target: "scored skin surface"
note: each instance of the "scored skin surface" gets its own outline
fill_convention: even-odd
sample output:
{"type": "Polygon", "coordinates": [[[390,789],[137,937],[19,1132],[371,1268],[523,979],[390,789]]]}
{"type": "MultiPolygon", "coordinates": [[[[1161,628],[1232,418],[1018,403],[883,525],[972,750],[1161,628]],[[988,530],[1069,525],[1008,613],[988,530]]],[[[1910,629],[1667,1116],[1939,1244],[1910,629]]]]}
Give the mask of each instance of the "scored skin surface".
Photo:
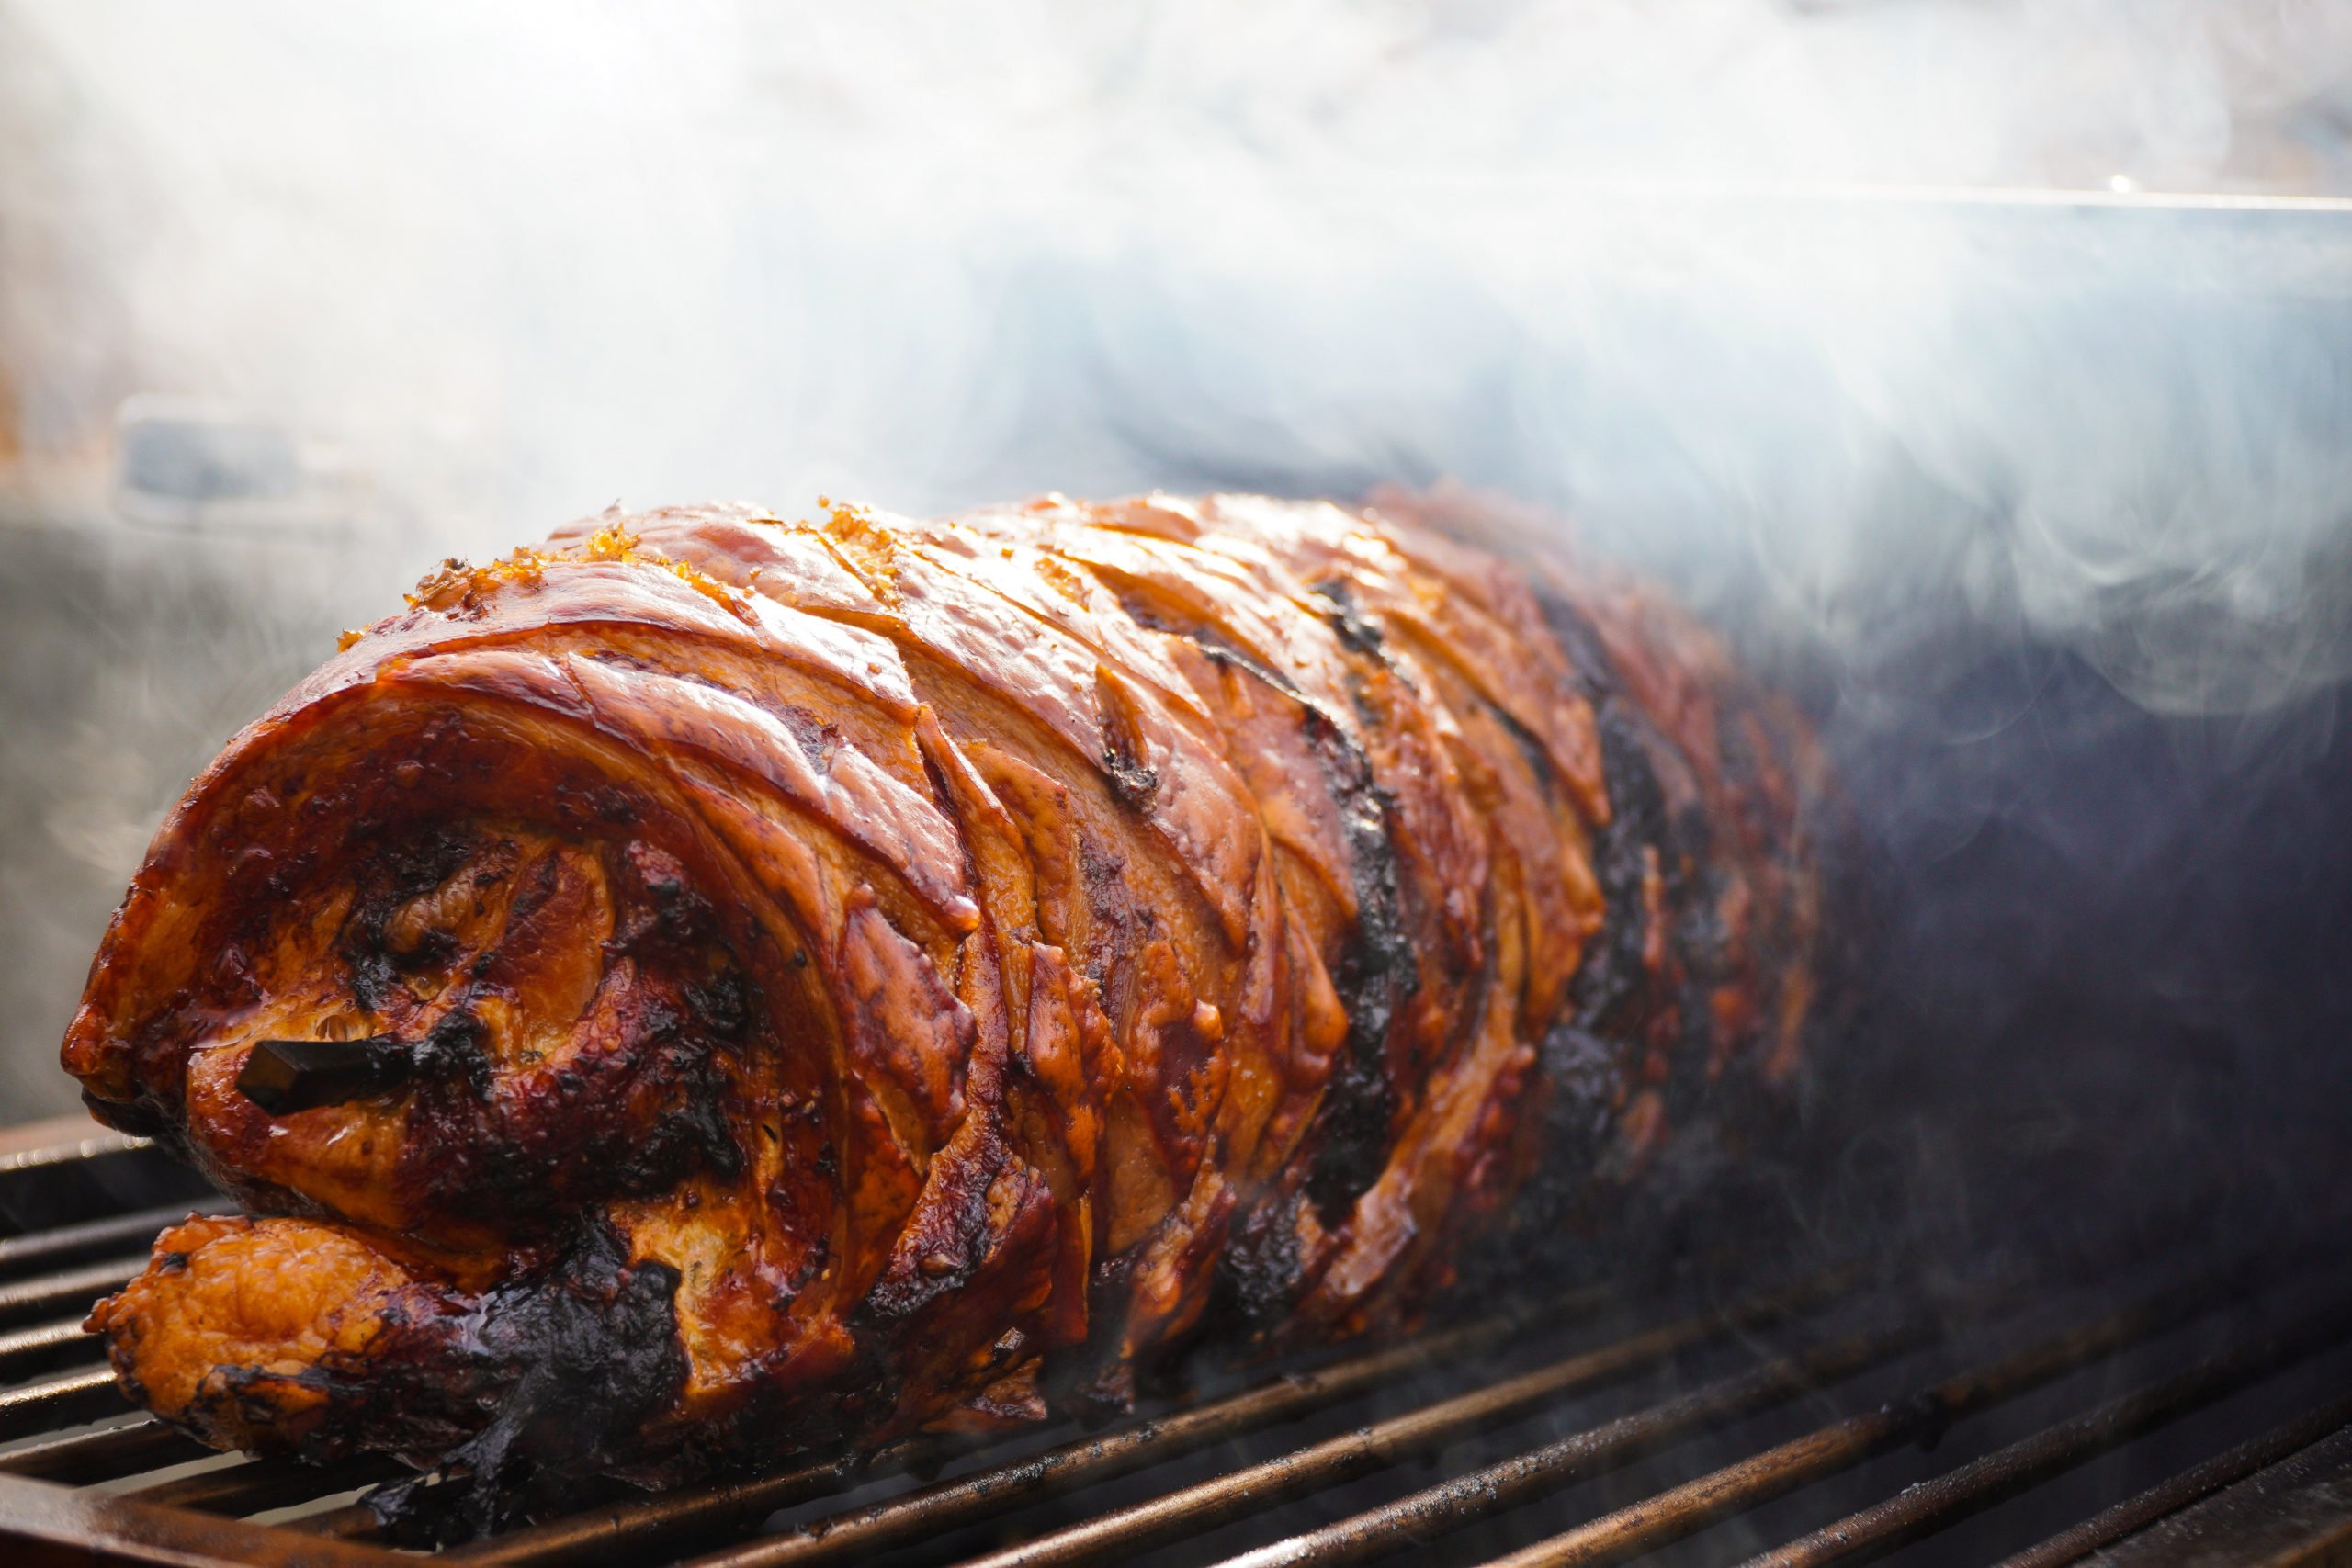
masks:
{"type": "Polygon", "coordinates": [[[1463,518],[1400,499],[1367,513],[1251,496],[1091,504],[1056,499],[928,523],[838,506],[814,524],[721,506],[592,518],[489,568],[451,563],[233,741],[164,825],[105,941],[62,1055],[101,1120],[163,1137],[268,1219],[195,1221],[164,1235],[148,1272],[93,1316],[132,1396],[220,1446],[449,1461],[509,1489],[596,1469],[659,1480],[820,1441],[999,1426],[1129,1397],[1138,1368],[1209,1318],[1289,1343],[1407,1326],[1526,1189],[1574,1193],[1580,1213],[1642,1174],[1693,1093],[1773,1095],[1793,1072],[1811,997],[1816,884],[1797,817],[1818,768],[1802,724],[1669,605],[1598,572],[1544,572],[1454,542],[1463,518]],[[416,1056],[402,1088],[272,1118],[234,1089],[254,1041],[385,1035],[416,1056]],[[581,1376],[560,1438],[524,1410],[560,1361],[581,1376]]]}

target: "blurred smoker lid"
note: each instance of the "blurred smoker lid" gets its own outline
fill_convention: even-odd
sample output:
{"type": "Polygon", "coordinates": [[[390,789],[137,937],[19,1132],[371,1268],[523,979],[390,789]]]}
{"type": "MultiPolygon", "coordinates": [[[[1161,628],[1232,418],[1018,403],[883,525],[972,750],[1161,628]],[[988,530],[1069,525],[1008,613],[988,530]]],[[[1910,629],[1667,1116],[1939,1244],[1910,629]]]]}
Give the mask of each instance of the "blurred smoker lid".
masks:
{"type": "Polygon", "coordinates": [[[116,416],[115,507],[127,521],[150,525],[207,532],[301,533],[339,530],[349,523],[367,488],[345,455],[334,443],[297,432],[256,412],[217,400],[166,394],[139,394],[122,402],[116,416]]]}

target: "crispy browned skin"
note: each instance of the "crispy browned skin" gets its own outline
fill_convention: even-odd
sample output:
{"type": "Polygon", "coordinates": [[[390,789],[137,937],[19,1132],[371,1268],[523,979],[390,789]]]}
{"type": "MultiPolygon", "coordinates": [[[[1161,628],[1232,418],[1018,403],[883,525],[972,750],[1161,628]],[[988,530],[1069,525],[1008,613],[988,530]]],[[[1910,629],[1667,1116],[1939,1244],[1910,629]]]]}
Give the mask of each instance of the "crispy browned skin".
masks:
{"type": "Polygon", "coordinates": [[[93,1315],[133,1396],[220,1445],[449,1458],[511,1487],[586,1468],[670,1474],[794,1444],[1036,1419],[1053,1404],[1124,1398],[1136,1368],[1205,1316],[1297,1340],[1405,1325],[1531,1179],[1589,1195],[1622,1190],[1668,1139],[1678,1083],[1769,1096],[1792,1072],[1811,995],[1815,883],[1796,817],[1814,763],[1801,728],[1684,617],[1596,573],[1551,580],[1457,544],[1408,515],[1237,497],[1093,504],[1052,500],[935,523],[839,508],[815,525],[715,507],[594,519],[493,567],[443,570],[233,741],[165,823],[105,941],[63,1055],[102,1119],[171,1140],[267,1219],[195,1221],[164,1235],[148,1272],[93,1315]],[[384,1036],[415,1059],[402,1088],[273,1117],[235,1087],[254,1042],[384,1036]]]}

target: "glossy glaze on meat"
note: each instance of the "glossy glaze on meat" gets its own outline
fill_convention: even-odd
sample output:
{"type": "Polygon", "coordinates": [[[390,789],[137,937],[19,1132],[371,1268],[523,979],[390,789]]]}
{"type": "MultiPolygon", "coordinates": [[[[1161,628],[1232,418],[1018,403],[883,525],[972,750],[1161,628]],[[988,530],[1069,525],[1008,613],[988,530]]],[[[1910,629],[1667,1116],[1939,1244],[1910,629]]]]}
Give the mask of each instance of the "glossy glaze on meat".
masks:
{"type": "Polygon", "coordinates": [[[488,568],[451,563],[233,741],[165,823],[105,941],[63,1056],[103,1121],[164,1137],[266,1218],[195,1220],[162,1237],[150,1270],[93,1315],[132,1395],[216,1444],[325,1456],[372,1449],[472,1475],[473,1525],[554,1500],[594,1471],[655,1482],[818,1442],[1001,1426],[1128,1398],[1137,1369],[1202,1325],[1291,1342],[1394,1330],[1415,1322],[1476,1239],[1539,1203],[1589,1224],[1649,1168],[1695,1097],[1773,1099],[1795,1072],[1813,989],[1816,882],[1798,818],[1815,768],[1801,726],[1684,616],[1610,576],[1507,563],[1454,540],[1432,507],[1367,511],[1232,496],[1028,505],[926,523],[842,506],[803,523],[731,506],[602,516],[488,568]],[[397,1083],[274,1115],[238,1085],[256,1042],[365,1039],[400,1055],[397,1083]]]}

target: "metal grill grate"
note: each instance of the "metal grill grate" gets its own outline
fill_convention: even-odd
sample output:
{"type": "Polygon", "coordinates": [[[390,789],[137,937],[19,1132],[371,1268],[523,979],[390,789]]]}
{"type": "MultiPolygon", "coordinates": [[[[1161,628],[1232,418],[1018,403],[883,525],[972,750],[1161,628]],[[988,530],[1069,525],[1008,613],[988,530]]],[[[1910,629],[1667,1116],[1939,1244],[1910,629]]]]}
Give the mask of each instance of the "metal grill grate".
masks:
{"type": "MultiPolygon", "coordinates": [[[[1534,1567],[1628,1561],[1794,1565],[1861,1562],[1901,1549],[1926,1560],[2047,1568],[2080,1561],[2301,1562],[2331,1560],[2352,1538],[2352,1275],[2324,1258],[2245,1260],[2200,1279],[2151,1278],[2104,1292],[2023,1290],[1900,1301],[1853,1273],[1718,1303],[1633,1302],[1598,1289],[1511,1315],[1287,1370],[1205,1369],[1193,1396],[1098,1432],[1045,1431],[986,1448],[933,1440],[900,1445],[859,1468],[827,1461],[721,1486],[620,1501],[442,1553],[476,1565],[631,1561],[746,1568],[887,1561],[1026,1568],[1115,1562],[1332,1564],[1389,1559],[1534,1567]]],[[[90,1300],[136,1271],[153,1232],[190,1208],[187,1176],[137,1142],[62,1122],[0,1135],[0,1216],[70,1214],[74,1223],[0,1239],[0,1559],[198,1563],[393,1563],[356,1491],[394,1473],[388,1461],[324,1469],[216,1455],[124,1405],[78,1321],[90,1300]]]]}

